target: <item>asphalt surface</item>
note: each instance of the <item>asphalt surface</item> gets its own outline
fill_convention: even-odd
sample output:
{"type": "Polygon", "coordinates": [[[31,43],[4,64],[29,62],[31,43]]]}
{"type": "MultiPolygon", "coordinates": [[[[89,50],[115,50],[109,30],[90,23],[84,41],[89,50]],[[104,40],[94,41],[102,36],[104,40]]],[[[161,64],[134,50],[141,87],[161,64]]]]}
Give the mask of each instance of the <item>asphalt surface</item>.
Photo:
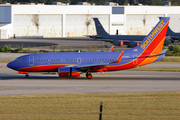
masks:
{"type": "Polygon", "coordinates": [[[0,74],[0,95],[17,95],[40,94],[69,94],[92,93],[124,93],[147,92],[180,92],[180,72],[168,72],[148,71],[116,71],[118,72],[105,73],[104,75],[102,74],[93,74],[93,78],[90,80],[86,79],[85,75],[83,74],[82,73],[81,77],[65,78],[59,78],[58,75],[54,74],[55,75],[50,74],[42,75],[30,75],[30,78],[24,78],[24,75],[18,75],[20,74],[15,75],[9,74],[0,74]]]}
{"type": "MultiPolygon", "coordinates": [[[[110,48],[112,45],[111,43],[102,41],[100,40],[93,39],[86,37],[78,37],[80,38],[74,37],[76,38],[70,37],[72,38],[46,38],[28,39],[0,39],[0,47],[7,46],[11,46],[13,48],[17,48],[19,45],[19,47],[35,49],[50,49],[50,46],[55,45],[60,49],[86,49],[95,48],[99,50],[103,50],[106,47],[110,48]]],[[[126,47],[125,45],[124,47],[126,47]]]]}

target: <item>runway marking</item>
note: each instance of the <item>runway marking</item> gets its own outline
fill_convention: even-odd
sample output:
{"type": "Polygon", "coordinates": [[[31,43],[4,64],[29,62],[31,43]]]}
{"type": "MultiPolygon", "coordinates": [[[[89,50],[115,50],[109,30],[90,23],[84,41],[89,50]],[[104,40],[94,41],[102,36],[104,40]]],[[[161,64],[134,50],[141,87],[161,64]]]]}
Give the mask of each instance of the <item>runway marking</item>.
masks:
{"type": "Polygon", "coordinates": [[[103,89],[107,88],[111,86],[111,84],[109,84],[109,85],[98,89],[103,89]]]}
{"type": "Polygon", "coordinates": [[[9,90],[9,88],[1,86],[0,85],[0,90],[9,90]]]}
{"type": "Polygon", "coordinates": [[[5,68],[5,65],[1,65],[2,68],[5,68]]]}

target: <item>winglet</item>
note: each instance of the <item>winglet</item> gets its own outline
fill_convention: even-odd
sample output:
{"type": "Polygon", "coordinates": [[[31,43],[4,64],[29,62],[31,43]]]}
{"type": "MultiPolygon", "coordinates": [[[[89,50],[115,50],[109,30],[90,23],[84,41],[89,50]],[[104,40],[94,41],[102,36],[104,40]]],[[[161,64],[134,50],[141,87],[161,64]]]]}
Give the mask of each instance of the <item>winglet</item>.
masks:
{"type": "Polygon", "coordinates": [[[108,52],[112,52],[114,48],[114,44],[108,51],[108,52]]]}
{"type": "Polygon", "coordinates": [[[111,64],[115,63],[119,63],[121,60],[124,53],[124,51],[122,51],[118,56],[114,62],[110,63],[111,64]]]}

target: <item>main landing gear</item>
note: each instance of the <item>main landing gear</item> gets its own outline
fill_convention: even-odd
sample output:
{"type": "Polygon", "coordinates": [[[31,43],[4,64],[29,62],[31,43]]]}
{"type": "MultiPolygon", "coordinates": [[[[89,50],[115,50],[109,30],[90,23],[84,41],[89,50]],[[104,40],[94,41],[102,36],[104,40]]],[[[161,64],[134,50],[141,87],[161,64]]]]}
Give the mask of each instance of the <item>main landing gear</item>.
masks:
{"type": "Polygon", "coordinates": [[[26,73],[25,78],[29,78],[29,75],[27,74],[26,73]]]}
{"type": "Polygon", "coordinates": [[[88,72],[86,74],[87,79],[92,79],[92,74],[88,72]]]}

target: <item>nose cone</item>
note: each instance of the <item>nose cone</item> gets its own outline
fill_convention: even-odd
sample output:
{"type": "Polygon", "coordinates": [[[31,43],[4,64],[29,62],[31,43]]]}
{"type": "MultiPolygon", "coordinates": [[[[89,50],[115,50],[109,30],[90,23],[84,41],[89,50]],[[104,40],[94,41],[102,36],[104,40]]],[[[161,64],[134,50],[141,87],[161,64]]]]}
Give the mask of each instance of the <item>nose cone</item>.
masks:
{"type": "Polygon", "coordinates": [[[14,66],[16,66],[12,63],[14,62],[11,62],[7,64],[7,67],[12,69],[15,70],[14,66]]]}

